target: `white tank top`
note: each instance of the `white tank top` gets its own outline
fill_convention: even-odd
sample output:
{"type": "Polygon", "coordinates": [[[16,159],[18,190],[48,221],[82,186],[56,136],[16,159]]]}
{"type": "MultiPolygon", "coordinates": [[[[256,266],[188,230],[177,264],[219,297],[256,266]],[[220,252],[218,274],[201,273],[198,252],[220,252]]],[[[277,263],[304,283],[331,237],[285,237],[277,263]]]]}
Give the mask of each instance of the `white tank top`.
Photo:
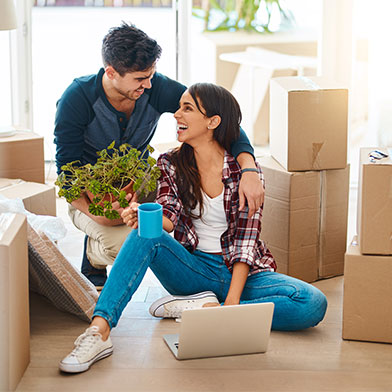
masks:
{"type": "MultiPolygon", "coordinates": [[[[209,253],[218,253],[222,251],[220,239],[221,235],[227,230],[228,226],[226,219],[226,216],[224,208],[223,200],[224,188],[222,193],[215,198],[211,198],[202,191],[203,199],[203,215],[201,219],[192,219],[193,224],[199,241],[197,248],[198,250],[209,253]]],[[[199,212],[199,204],[191,213],[198,214],[199,212]]]]}

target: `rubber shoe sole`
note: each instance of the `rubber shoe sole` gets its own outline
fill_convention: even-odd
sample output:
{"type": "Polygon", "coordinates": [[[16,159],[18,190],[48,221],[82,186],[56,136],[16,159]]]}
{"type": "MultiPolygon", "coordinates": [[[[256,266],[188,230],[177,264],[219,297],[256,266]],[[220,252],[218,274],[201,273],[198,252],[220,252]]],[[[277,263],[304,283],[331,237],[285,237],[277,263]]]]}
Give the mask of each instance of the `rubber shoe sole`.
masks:
{"type": "Polygon", "coordinates": [[[111,355],[112,355],[113,351],[113,346],[106,349],[99,353],[92,359],[90,361],[78,364],[68,364],[64,363],[61,361],[59,365],[60,370],[67,373],[79,373],[87,371],[94,363],[111,355]]]}
{"type": "Polygon", "coordinates": [[[152,316],[161,318],[163,316],[159,316],[156,314],[159,309],[163,306],[176,301],[181,300],[198,300],[207,298],[211,297],[211,302],[217,302],[217,298],[215,294],[211,291],[204,291],[206,292],[201,292],[193,295],[183,296],[179,296],[169,295],[161,298],[157,300],[150,306],[149,311],[152,316]]]}

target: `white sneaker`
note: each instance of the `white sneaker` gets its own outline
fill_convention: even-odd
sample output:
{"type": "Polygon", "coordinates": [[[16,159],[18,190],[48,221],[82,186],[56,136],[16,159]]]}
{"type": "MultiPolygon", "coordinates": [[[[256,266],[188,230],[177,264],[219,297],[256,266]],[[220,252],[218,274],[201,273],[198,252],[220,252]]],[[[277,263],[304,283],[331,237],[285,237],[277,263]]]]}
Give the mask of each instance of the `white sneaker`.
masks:
{"type": "Polygon", "coordinates": [[[106,357],[113,353],[113,346],[110,337],[105,341],[102,340],[102,335],[98,332],[98,328],[97,326],[90,327],[81,335],[75,340],[75,347],[73,351],[60,362],[59,367],[62,372],[75,373],[83,372],[89,369],[91,365],[97,361],[106,357]]]}
{"type": "Polygon", "coordinates": [[[202,307],[206,303],[215,303],[220,304],[215,294],[211,291],[203,292],[187,296],[177,296],[169,295],[157,300],[150,306],[149,311],[151,315],[155,317],[172,318],[180,318],[183,310],[188,309],[197,309],[202,307]]]}

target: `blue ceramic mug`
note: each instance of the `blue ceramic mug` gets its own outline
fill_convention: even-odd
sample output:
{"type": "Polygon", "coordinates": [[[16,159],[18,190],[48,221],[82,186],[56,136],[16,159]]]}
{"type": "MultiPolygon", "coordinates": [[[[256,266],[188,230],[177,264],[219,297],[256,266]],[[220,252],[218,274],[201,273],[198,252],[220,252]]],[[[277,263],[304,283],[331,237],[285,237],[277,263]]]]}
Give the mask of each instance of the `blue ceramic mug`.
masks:
{"type": "Polygon", "coordinates": [[[163,215],[162,210],[162,206],[157,203],[144,203],[138,206],[138,236],[145,238],[156,238],[162,236],[162,219],[163,215]]]}

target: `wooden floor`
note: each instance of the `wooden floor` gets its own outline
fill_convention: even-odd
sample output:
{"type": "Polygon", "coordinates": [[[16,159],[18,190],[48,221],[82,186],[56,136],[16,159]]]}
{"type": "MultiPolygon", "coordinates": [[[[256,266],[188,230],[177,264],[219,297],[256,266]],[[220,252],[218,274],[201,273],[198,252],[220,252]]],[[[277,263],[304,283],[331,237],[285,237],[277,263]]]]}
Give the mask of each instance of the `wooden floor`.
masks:
{"type": "Polygon", "coordinates": [[[57,310],[38,295],[31,295],[31,363],[19,385],[17,391],[165,391],[286,391],[343,391],[392,391],[392,345],[346,341],[341,340],[341,327],[343,278],[339,277],[318,282],[314,284],[328,296],[329,306],[325,320],[315,328],[298,332],[272,332],[267,353],[220,358],[176,361],[162,339],[162,334],[178,332],[179,324],[171,320],[156,320],[148,314],[148,305],[162,294],[164,290],[157,286],[143,286],[126,309],[117,327],[111,332],[115,351],[112,356],[95,364],[88,372],[76,375],[66,375],[59,372],[58,363],[73,347],[73,340],[86,328],[87,324],[72,316],[57,310]]]}

